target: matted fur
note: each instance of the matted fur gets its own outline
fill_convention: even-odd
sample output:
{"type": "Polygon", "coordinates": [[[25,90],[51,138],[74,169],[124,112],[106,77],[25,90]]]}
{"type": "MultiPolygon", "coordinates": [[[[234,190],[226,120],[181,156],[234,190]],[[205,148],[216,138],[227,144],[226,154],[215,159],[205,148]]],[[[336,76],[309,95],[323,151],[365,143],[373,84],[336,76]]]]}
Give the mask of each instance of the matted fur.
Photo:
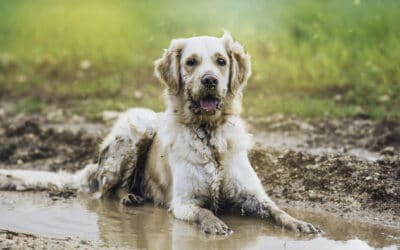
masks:
{"type": "MultiPolygon", "coordinates": [[[[244,214],[250,214],[273,221],[279,225],[288,229],[305,233],[314,233],[318,231],[315,227],[308,223],[295,219],[276,206],[266,193],[248,158],[248,151],[251,146],[251,136],[246,131],[244,123],[240,117],[242,92],[251,74],[250,57],[239,43],[234,40],[226,31],[221,38],[204,36],[172,40],[170,46],[155,63],[155,74],[166,87],[164,92],[166,103],[166,112],[155,114],[152,110],[140,109],[133,109],[123,113],[101,146],[101,160],[96,171],[92,166],[82,170],[73,187],[94,181],[99,185],[103,197],[111,190],[116,190],[125,205],[137,205],[144,198],[169,209],[176,218],[197,223],[200,229],[206,233],[227,235],[232,231],[217,217],[217,213],[227,208],[239,209],[244,214]],[[139,159],[145,153],[146,159],[139,159]],[[144,166],[138,165],[144,162],[144,166]]],[[[0,183],[0,188],[10,188],[13,182],[26,189],[42,188],[51,185],[50,178],[36,181],[37,186],[29,185],[32,181],[30,176],[8,170],[0,170],[0,174],[8,176],[8,182],[0,183]]],[[[60,175],[57,186],[62,187],[70,185],[71,178],[63,180],[60,175]]]]}

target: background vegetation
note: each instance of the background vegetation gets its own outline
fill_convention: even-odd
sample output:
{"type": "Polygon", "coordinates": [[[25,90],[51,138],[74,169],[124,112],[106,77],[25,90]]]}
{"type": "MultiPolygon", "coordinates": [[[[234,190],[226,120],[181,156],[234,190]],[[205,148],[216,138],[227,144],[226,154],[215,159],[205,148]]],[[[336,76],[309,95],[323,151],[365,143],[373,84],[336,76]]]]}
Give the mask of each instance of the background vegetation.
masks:
{"type": "Polygon", "coordinates": [[[42,0],[30,1],[0,1],[0,96],[2,100],[15,102],[16,111],[40,112],[50,103],[93,117],[105,109],[124,109],[131,106],[147,106],[161,111],[163,106],[160,85],[153,76],[152,64],[172,38],[207,34],[221,36],[223,28],[229,30],[246,48],[252,56],[254,73],[248,85],[244,99],[246,115],[261,116],[273,113],[293,114],[303,116],[344,116],[361,114],[376,118],[400,118],[400,2],[396,0],[375,0],[363,1],[337,0],[325,1],[313,0],[291,1],[280,0],[272,1],[255,0],[241,1],[213,0],[191,1],[163,1],[159,0],[137,1],[62,1],[42,0]]]}

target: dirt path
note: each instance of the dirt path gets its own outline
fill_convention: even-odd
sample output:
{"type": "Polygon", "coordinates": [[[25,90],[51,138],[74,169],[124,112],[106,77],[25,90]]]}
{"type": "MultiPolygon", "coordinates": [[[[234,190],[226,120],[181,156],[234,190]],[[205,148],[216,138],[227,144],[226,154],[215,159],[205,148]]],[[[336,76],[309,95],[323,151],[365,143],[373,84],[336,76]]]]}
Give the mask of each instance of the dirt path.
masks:
{"type": "MultiPolygon", "coordinates": [[[[287,208],[304,207],[310,210],[328,212],[342,216],[371,222],[400,229],[400,121],[375,121],[351,118],[343,119],[325,119],[303,120],[278,115],[260,119],[248,119],[250,131],[254,134],[255,145],[250,154],[252,163],[268,192],[279,204],[287,208]]],[[[97,146],[110,126],[111,121],[89,122],[81,117],[69,114],[59,110],[49,111],[46,116],[13,114],[0,107],[0,168],[14,168],[46,170],[55,171],[61,169],[73,172],[88,163],[97,161],[97,146]]],[[[0,241],[20,236],[13,232],[0,231],[0,241]]],[[[36,242],[34,236],[25,236],[21,238],[31,237],[36,242]]],[[[51,238],[48,243],[53,245],[51,238]]]]}

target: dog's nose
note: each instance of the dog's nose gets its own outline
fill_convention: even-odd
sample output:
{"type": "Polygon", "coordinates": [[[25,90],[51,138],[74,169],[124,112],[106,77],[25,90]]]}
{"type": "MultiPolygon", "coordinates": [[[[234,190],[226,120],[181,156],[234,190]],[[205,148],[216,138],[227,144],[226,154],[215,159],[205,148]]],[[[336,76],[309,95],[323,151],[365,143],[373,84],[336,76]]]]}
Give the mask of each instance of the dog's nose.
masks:
{"type": "Polygon", "coordinates": [[[202,85],[203,85],[207,88],[214,88],[216,87],[218,83],[218,79],[213,76],[209,75],[206,75],[202,77],[201,81],[202,85]]]}

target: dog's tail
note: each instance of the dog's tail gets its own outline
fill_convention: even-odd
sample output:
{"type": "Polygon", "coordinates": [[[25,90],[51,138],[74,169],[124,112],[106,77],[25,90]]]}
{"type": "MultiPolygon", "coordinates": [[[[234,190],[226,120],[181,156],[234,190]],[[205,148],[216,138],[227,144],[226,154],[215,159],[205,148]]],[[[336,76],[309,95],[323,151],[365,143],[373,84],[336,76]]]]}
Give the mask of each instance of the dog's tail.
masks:
{"type": "Polygon", "coordinates": [[[50,190],[54,191],[73,190],[83,192],[87,192],[91,190],[92,181],[99,165],[95,164],[88,164],[86,167],[74,173],[70,173],[63,171],[55,172],[31,170],[16,170],[0,169],[0,190],[14,190],[18,191],[37,190],[50,190]]]}

